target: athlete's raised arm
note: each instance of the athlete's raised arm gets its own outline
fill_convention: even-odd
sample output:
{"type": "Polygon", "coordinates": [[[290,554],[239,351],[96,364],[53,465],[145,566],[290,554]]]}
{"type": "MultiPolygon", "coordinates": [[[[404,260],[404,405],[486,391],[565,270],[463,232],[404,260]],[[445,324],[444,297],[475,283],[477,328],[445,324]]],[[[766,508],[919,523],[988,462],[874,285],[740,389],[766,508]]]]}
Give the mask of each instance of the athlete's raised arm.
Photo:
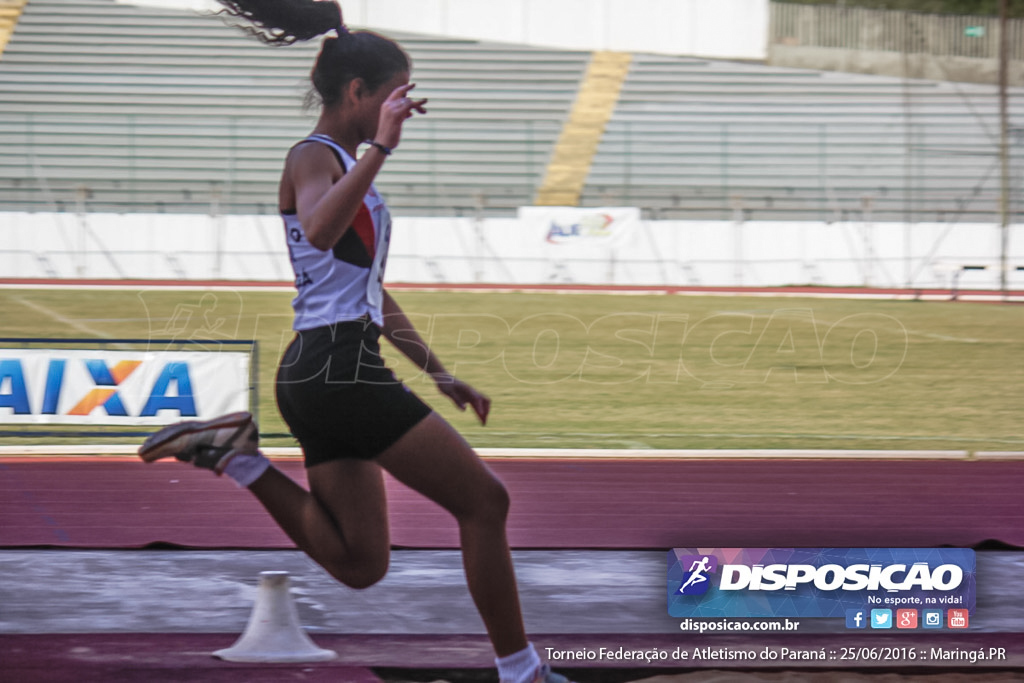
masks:
{"type": "MultiPolygon", "coordinates": [[[[360,126],[355,130],[365,130],[377,144],[369,148],[347,173],[328,147],[318,144],[298,144],[290,153],[286,162],[281,204],[288,204],[288,194],[293,195],[298,217],[309,243],[323,252],[331,249],[352,223],[371,185],[390,151],[399,146],[402,123],[415,112],[425,113],[425,100],[415,100],[406,96],[415,84],[408,84],[408,73],[397,76],[373,92],[361,78],[349,82],[344,93],[339,118],[369,118],[376,111],[377,124],[360,126]]],[[[351,136],[346,141],[336,134],[333,138],[354,158],[361,140],[351,136]]]]}

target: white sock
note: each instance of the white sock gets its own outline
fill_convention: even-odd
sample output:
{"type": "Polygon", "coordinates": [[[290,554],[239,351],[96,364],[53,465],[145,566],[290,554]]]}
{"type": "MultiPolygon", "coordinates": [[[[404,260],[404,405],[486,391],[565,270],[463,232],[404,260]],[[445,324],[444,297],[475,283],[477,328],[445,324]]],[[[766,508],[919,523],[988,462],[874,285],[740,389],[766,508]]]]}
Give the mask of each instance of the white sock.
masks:
{"type": "Polygon", "coordinates": [[[501,683],[531,683],[533,677],[542,664],[540,659],[532,643],[529,643],[524,650],[502,658],[496,658],[496,662],[501,683]]]}
{"type": "Polygon", "coordinates": [[[247,488],[261,476],[271,465],[270,461],[261,453],[251,454],[236,454],[228,460],[223,473],[227,475],[241,488],[247,488]]]}

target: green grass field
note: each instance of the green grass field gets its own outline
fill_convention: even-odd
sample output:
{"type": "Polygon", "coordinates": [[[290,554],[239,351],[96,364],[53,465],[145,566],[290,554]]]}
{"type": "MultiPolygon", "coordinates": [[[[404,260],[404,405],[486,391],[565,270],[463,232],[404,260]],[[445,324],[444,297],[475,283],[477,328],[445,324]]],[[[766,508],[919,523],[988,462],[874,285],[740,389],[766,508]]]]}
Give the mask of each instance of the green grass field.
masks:
{"type": "MultiPolygon", "coordinates": [[[[493,397],[492,419],[486,428],[451,407],[432,385],[388,346],[385,351],[400,377],[454,423],[478,447],[906,449],[1024,450],[1024,308],[1015,305],[796,298],[397,292],[397,299],[451,370],[493,397]]],[[[0,290],[3,337],[259,339],[260,346],[260,410],[262,432],[281,435],[287,431],[274,404],[272,383],[277,360],[291,336],[290,294],[263,292],[20,290],[0,290]]],[[[267,441],[278,446],[293,443],[280,435],[267,441]]],[[[5,437],[8,443],[33,441],[5,437]]]]}

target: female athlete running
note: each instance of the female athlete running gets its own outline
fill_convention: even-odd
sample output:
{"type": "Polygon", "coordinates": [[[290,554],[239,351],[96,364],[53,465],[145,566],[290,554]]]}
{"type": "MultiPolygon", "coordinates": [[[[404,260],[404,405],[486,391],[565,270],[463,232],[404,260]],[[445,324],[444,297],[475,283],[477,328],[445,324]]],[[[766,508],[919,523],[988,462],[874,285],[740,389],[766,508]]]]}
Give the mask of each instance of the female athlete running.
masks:
{"type": "Polygon", "coordinates": [[[238,413],[207,421],[181,422],[158,431],[143,444],[139,454],[147,463],[169,456],[223,473],[251,491],[298,547],[344,584],[356,588],[370,587],[386,575],[390,546],[383,471],[447,509],[458,521],[467,584],[496,653],[502,683],[565,683],[567,679],[548,670],[526,638],[506,532],[508,492],[461,436],[387,370],[378,352],[381,334],[436,381],[437,387],[461,409],[470,407],[485,424],[491,400],[447,372],[382,284],[391,230],[388,209],[372,182],[399,143],[405,120],[426,113],[426,100],[413,98],[409,57],[395,42],[366,31],[350,32],[343,26],[340,8],[331,0],[220,0],[227,14],[244,19],[249,32],[270,43],[286,44],[327,34],[312,72],[312,82],[323,108],[314,130],[287,153],[278,197],[298,292],[293,302],[295,338],[283,355],[276,386],[279,409],[304,452],[309,492],[281,473],[258,451],[258,432],[249,413],[238,413]],[[365,141],[369,145],[360,157],[356,151],[365,141]]]}

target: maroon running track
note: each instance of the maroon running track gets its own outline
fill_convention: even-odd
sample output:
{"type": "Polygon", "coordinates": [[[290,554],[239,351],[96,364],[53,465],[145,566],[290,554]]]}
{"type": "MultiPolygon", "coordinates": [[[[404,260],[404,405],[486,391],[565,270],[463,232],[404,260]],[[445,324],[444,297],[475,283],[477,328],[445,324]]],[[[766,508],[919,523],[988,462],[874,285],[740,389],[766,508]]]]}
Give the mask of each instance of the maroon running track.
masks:
{"type": "MultiPolygon", "coordinates": [[[[509,488],[513,502],[509,525],[510,542],[518,548],[665,549],[676,547],[897,547],[974,546],[989,540],[1024,548],[1024,497],[1020,492],[1024,460],[947,461],[943,460],[548,460],[495,459],[489,464],[509,488]]],[[[160,542],[193,548],[294,548],[253,497],[226,480],[171,460],[148,465],[129,458],[0,458],[0,547],[137,548],[160,542]]],[[[389,479],[387,483],[394,545],[409,548],[457,548],[457,529],[450,516],[432,503],[389,479]]],[[[278,466],[297,481],[306,481],[299,461],[278,461],[278,466]]]]}
{"type": "MultiPolygon", "coordinates": [[[[1018,485],[1024,475],[1024,461],[794,460],[505,460],[489,461],[511,492],[510,541],[519,548],[815,547],[892,547],[971,546],[990,539],[1024,547],[1024,506],[1018,485]]],[[[288,548],[293,546],[248,493],[206,472],[172,461],[147,465],[130,458],[25,458],[0,459],[0,547],[135,548],[159,542],[199,548],[288,548]]],[[[230,683],[268,683],[286,680],[379,683],[382,666],[429,670],[434,678],[448,677],[437,668],[489,668],[493,655],[485,636],[317,635],[318,644],[339,651],[339,660],[325,664],[250,665],[221,662],[208,653],[231,644],[236,636],[219,634],[84,634],[0,634],[0,658],[5,675],[21,683],[166,682],[188,680],[230,683]]],[[[407,547],[452,548],[458,540],[453,521],[435,505],[388,479],[394,544],[407,547]]],[[[842,645],[980,648],[1005,647],[1010,655],[1002,670],[1024,666],[1024,656],[1015,648],[1020,633],[899,636],[844,634],[842,645]]],[[[709,645],[705,635],[533,635],[549,647],[573,650],[607,645],[670,650],[709,645]]],[[[715,647],[816,649],[835,646],[834,635],[761,635],[714,638],[715,647]]],[[[573,676],[583,683],[602,682],[601,663],[589,663],[573,676]]],[[[278,461],[277,465],[296,480],[305,481],[300,461],[278,461]]],[[[847,669],[848,663],[830,661],[821,667],[847,669]]],[[[729,662],[718,668],[750,667],[729,662]]],[[[652,674],[638,669],[636,679],[652,674]]]]}

